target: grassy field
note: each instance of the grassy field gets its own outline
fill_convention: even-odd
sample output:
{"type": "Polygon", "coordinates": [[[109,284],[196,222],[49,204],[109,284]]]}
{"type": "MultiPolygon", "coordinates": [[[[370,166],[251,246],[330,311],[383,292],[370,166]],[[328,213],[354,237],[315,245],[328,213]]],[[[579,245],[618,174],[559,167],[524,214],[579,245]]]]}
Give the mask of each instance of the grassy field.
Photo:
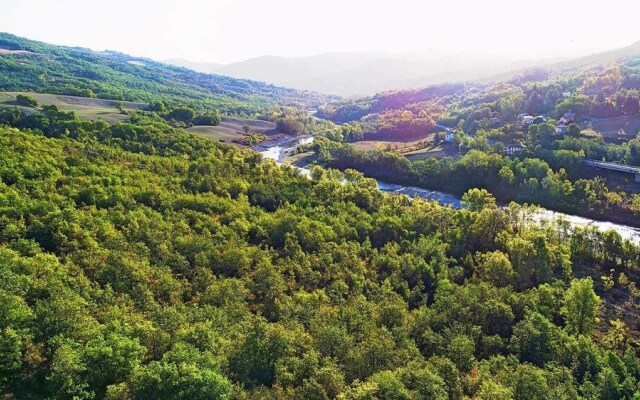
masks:
{"type": "Polygon", "coordinates": [[[300,153],[294,155],[288,154],[285,158],[284,163],[289,164],[300,167],[306,167],[310,164],[317,160],[317,154],[311,150],[306,152],[300,153]]]}
{"type": "Polygon", "coordinates": [[[403,148],[412,149],[419,146],[423,142],[432,142],[435,134],[431,133],[423,137],[417,138],[413,138],[410,140],[365,140],[352,143],[353,146],[358,150],[362,151],[377,150],[375,149],[397,151],[401,153],[403,148]]]}
{"type": "Polygon", "coordinates": [[[625,116],[592,121],[581,126],[582,129],[588,131],[592,130],[603,135],[605,140],[618,141],[627,141],[635,138],[640,130],[640,115],[633,116],[625,116]]]}
{"type": "Polygon", "coordinates": [[[457,150],[457,146],[452,146],[449,144],[441,144],[436,146],[431,146],[418,150],[410,152],[404,153],[402,154],[407,158],[412,161],[433,157],[440,158],[447,156],[455,157],[455,156],[459,155],[459,151],[457,150]]]}
{"type": "Polygon", "coordinates": [[[274,136],[281,135],[275,130],[276,126],[275,123],[259,120],[250,120],[235,118],[223,117],[220,125],[216,126],[195,126],[188,129],[188,131],[211,139],[229,143],[233,143],[238,144],[238,141],[245,137],[243,126],[246,125],[250,127],[252,133],[260,134],[264,134],[268,136],[274,136]]]}
{"type": "MultiPolygon", "coordinates": [[[[115,100],[110,100],[51,94],[16,92],[0,92],[0,106],[11,107],[16,106],[15,97],[19,94],[27,95],[35,99],[40,106],[45,105],[54,105],[63,111],[74,111],[79,117],[94,120],[102,119],[109,123],[113,123],[125,120],[129,116],[120,114],[116,107],[120,102],[115,100]]],[[[146,108],[148,104],[127,102],[122,102],[126,110],[141,110],[146,108]]]]}
{"type": "MultiPolygon", "coordinates": [[[[93,120],[102,119],[109,123],[114,123],[126,120],[129,116],[121,114],[116,108],[120,101],[51,94],[24,92],[0,92],[0,107],[17,107],[15,99],[18,94],[27,95],[35,99],[40,106],[47,105],[54,105],[64,111],[73,111],[81,118],[93,120]]],[[[249,120],[227,117],[223,117],[222,122],[219,126],[194,126],[187,131],[216,140],[232,143],[236,143],[245,136],[243,126],[246,125],[250,127],[252,133],[263,134],[270,136],[278,136],[275,123],[258,120],[249,120]]],[[[142,103],[122,102],[126,110],[142,110],[147,108],[147,104],[142,103]]],[[[20,108],[28,112],[34,109],[18,106],[20,108]]]]}

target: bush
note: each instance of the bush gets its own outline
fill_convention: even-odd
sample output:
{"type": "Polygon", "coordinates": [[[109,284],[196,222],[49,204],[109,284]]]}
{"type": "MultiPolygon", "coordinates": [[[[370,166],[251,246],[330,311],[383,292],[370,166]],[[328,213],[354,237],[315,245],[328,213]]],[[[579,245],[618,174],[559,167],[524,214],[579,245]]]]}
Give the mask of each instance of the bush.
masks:
{"type": "Polygon", "coordinates": [[[186,107],[179,107],[174,109],[167,114],[167,118],[187,123],[192,122],[195,117],[195,112],[192,108],[186,107]]]}
{"type": "Polygon", "coordinates": [[[194,125],[201,125],[216,126],[220,124],[221,122],[221,118],[219,114],[220,113],[214,112],[216,113],[207,114],[196,116],[193,120],[194,125]]]}
{"type": "Polygon", "coordinates": [[[34,108],[38,106],[38,102],[33,98],[29,96],[19,94],[19,95],[16,96],[16,102],[21,105],[23,106],[30,107],[34,108]]]}

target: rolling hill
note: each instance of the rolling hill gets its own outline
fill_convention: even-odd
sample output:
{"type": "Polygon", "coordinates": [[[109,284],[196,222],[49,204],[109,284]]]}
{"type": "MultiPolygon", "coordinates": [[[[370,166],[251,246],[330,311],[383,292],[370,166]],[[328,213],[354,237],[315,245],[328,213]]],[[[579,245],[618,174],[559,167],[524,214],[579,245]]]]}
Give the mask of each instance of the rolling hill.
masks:
{"type": "Polygon", "coordinates": [[[520,60],[504,57],[495,57],[460,54],[447,55],[430,53],[389,54],[385,53],[328,53],[314,56],[293,58],[265,56],[223,66],[216,69],[216,73],[233,77],[253,79],[293,88],[343,96],[363,96],[391,90],[415,88],[440,83],[484,79],[498,74],[535,66],[546,65],[558,61],[557,59],[537,60],[520,60]]]}
{"type": "Polygon", "coordinates": [[[162,60],[162,62],[168,64],[193,70],[197,72],[208,73],[215,73],[224,65],[219,63],[199,62],[195,62],[183,59],[175,58],[177,59],[172,59],[162,60]]]}
{"type": "Polygon", "coordinates": [[[640,56],[640,42],[629,46],[609,51],[572,59],[553,58],[534,60],[466,54],[439,54],[431,52],[397,54],[374,52],[328,53],[305,57],[283,57],[267,55],[225,65],[213,63],[198,63],[185,60],[168,60],[167,63],[181,66],[205,73],[214,73],[237,78],[251,79],[293,88],[343,96],[366,96],[385,91],[415,88],[444,83],[485,80],[504,80],[516,75],[529,68],[538,67],[564,71],[589,66],[601,65],[640,56]]]}
{"type": "Polygon", "coordinates": [[[592,66],[600,66],[616,62],[628,61],[634,59],[640,58],[640,40],[628,46],[621,48],[594,54],[560,63],[554,66],[557,69],[565,70],[592,66]]]}
{"type": "Polygon", "coordinates": [[[111,51],[97,52],[87,49],[51,45],[22,38],[6,33],[0,33],[0,89],[4,91],[28,91],[140,102],[148,102],[159,99],[169,103],[185,103],[197,108],[216,108],[223,112],[238,114],[251,114],[278,105],[294,105],[305,108],[327,101],[328,97],[315,93],[284,88],[249,80],[199,73],[187,69],[111,51]]]}

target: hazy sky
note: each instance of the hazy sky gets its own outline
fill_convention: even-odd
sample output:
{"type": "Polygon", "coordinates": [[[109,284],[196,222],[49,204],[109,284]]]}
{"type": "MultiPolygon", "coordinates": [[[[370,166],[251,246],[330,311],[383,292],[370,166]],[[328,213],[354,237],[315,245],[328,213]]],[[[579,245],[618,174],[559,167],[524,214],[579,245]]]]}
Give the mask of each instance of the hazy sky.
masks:
{"type": "Polygon", "coordinates": [[[448,52],[467,52],[538,57],[566,55],[580,55],[627,45],[640,40],[640,25],[638,21],[638,6],[634,0],[581,1],[557,0],[520,1],[512,0],[271,0],[0,0],[0,30],[52,43],[87,47],[97,50],[109,49],[156,59],[183,58],[194,61],[231,62],[267,54],[287,56],[301,56],[333,51],[389,51],[398,52],[432,49],[448,52]]]}

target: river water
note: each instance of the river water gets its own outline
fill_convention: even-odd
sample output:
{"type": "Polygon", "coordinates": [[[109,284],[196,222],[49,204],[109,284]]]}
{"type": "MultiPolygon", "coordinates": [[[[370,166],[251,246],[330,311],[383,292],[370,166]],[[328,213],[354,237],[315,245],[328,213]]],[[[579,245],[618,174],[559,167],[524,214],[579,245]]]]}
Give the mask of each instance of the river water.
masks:
{"type": "MultiPolygon", "coordinates": [[[[640,244],[640,229],[625,225],[603,221],[599,221],[583,217],[561,213],[540,208],[532,217],[539,222],[558,220],[563,220],[576,227],[593,227],[601,231],[613,230],[617,232],[622,238],[630,240],[636,244],[640,244]]],[[[447,205],[456,208],[462,208],[461,200],[458,196],[434,190],[410,186],[405,186],[378,181],[379,190],[391,193],[402,194],[412,197],[418,197],[435,201],[443,205],[447,205]]],[[[254,147],[255,150],[260,152],[264,158],[275,160],[277,163],[282,164],[286,158],[286,154],[301,145],[308,144],[313,142],[313,137],[308,136],[300,138],[286,138],[282,139],[277,142],[271,142],[267,145],[254,147]]],[[[309,169],[303,168],[297,168],[303,173],[307,175],[310,173],[309,169]]]]}

